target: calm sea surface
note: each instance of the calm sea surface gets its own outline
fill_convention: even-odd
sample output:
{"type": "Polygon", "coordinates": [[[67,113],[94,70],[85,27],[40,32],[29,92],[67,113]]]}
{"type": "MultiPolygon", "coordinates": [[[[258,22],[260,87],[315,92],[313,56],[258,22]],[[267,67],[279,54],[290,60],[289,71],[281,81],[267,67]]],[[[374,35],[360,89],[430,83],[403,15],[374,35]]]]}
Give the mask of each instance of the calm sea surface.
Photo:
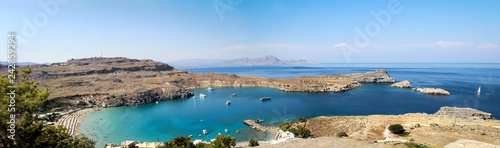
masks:
{"type": "Polygon", "coordinates": [[[245,141],[251,138],[270,139],[274,133],[266,134],[254,131],[242,123],[244,119],[265,119],[264,125],[275,125],[284,120],[295,120],[299,117],[312,117],[328,115],[359,115],[382,114],[399,114],[420,112],[429,113],[434,113],[442,106],[469,107],[492,113],[494,117],[500,118],[500,64],[317,64],[315,65],[269,66],[229,67],[184,69],[190,72],[203,73],[217,73],[256,76],[271,78],[288,78],[306,76],[359,73],[377,70],[383,68],[397,81],[407,80],[411,82],[414,87],[425,87],[442,88],[450,92],[451,96],[433,96],[414,92],[409,89],[405,89],[386,87],[390,84],[377,84],[363,83],[364,86],[344,93],[290,93],[268,88],[214,88],[213,92],[205,89],[197,89],[193,90],[196,95],[202,93],[208,96],[204,99],[178,99],[137,106],[106,108],[88,114],[84,119],[79,132],[97,141],[98,147],[111,142],[116,144],[125,140],[146,141],[150,142],[159,141],[163,142],[169,140],[177,135],[193,135],[193,139],[198,139],[208,141],[216,137],[218,133],[234,136],[239,141],[245,141]],[[259,97],[273,97],[270,101],[260,102],[259,97]],[[209,134],[199,137],[203,129],[207,130],[209,134]],[[224,103],[229,99],[233,103],[229,106],[224,103]],[[480,86],[482,91],[479,96],[476,92],[480,86]],[[232,97],[231,93],[236,93],[237,97],[232,97]],[[225,133],[225,129],[229,129],[229,133],[225,133]],[[235,133],[237,129],[241,133],[235,133]]]}

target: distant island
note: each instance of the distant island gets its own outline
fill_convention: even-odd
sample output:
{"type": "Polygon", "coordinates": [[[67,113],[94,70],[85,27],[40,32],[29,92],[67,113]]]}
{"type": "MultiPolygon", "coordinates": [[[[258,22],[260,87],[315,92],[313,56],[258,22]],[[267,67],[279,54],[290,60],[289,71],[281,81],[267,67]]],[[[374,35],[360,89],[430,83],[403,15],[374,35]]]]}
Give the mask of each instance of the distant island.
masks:
{"type": "Polygon", "coordinates": [[[171,62],[169,62],[169,64],[177,68],[192,68],[213,67],[217,67],[240,66],[245,66],[268,65],[287,65],[310,64],[317,64],[317,63],[313,61],[300,59],[298,60],[281,60],[278,58],[274,56],[269,55],[267,56],[255,58],[246,58],[248,57],[230,60],[212,59],[191,59],[179,60],[171,62]]]}

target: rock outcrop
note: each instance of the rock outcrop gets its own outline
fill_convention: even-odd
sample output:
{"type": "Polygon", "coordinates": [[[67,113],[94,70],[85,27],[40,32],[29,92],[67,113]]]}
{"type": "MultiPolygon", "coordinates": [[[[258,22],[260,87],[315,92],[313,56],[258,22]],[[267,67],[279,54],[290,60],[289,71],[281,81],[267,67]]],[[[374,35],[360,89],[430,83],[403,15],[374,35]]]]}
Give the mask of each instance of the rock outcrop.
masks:
{"type": "Polygon", "coordinates": [[[398,82],[391,85],[389,86],[391,87],[406,88],[411,88],[412,86],[410,82],[406,80],[400,82],[398,82]]]}
{"type": "Polygon", "coordinates": [[[450,143],[444,146],[444,148],[500,148],[500,145],[495,145],[487,143],[474,140],[466,139],[460,139],[455,142],[451,143],[450,143]]]}
{"type": "Polygon", "coordinates": [[[414,88],[411,90],[415,91],[425,94],[440,95],[449,95],[451,94],[447,91],[443,89],[439,88],[414,88]]]}
{"type": "Polygon", "coordinates": [[[359,73],[355,74],[351,74],[345,75],[345,78],[349,80],[356,81],[360,83],[394,83],[395,81],[395,79],[389,76],[387,72],[383,69],[373,72],[359,73]]]}
{"type": "Polygon", "coordinates": [[[466,108],[450,107],[441,107],[439,111],[437,111],[434,115],[442,116],[440,115],[449,116],[460,118],[465,118],[480,119],[487,120],[494,119],[491,113],[488,113],[474,109],[470,108],[466,108]]]}

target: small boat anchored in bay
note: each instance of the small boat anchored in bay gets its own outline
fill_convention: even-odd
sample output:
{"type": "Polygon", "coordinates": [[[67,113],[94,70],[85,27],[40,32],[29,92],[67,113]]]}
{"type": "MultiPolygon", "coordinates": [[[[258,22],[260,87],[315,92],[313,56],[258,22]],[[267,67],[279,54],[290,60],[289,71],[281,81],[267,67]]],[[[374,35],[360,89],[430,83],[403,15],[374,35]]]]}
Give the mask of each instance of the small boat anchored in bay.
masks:
{"type": "Polygon", "coordinates": [[[226,105],[230,105],[231,103],[231,101],[229,99],[226,103],[226,105]]]}
{"type": "Polygon", "coordinates": [[[264,101],[271,100],[271,97],[264,97],[260,98],[260,101],[264,101]]]}

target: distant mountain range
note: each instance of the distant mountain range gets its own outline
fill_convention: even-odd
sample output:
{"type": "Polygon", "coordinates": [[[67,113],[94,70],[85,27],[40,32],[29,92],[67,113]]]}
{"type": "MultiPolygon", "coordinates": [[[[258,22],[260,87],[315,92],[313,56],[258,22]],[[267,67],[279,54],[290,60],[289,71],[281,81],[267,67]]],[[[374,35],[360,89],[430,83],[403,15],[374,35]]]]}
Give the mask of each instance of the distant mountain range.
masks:
{"type": "Polygon", "coordinates": [[[313,61],[303,60],[302,59],[298,60],[281,60],[276,57],[272,56],[268,56],[256,58],[242,58],[230,60],[210,59],[193,59],[179,60],[171,62],[168,62],[168,64],[173,66],[176,68],[191,68],[212,67],[216,67],[239,66],[244,66],[267,65],[284,65],[307,64],[318,64],[313,61]]]}
{"type": "MultiPolygon", "coordinates": [[[[41,63],[27,62],[19,62],[15,64],[18,65],[39,65],[43,64],[50,65],[50,63],[41,63]]],[[[6,61],[0,61],[0,64],[4,65],[8,65],[9,63],[6,61]]]]}

